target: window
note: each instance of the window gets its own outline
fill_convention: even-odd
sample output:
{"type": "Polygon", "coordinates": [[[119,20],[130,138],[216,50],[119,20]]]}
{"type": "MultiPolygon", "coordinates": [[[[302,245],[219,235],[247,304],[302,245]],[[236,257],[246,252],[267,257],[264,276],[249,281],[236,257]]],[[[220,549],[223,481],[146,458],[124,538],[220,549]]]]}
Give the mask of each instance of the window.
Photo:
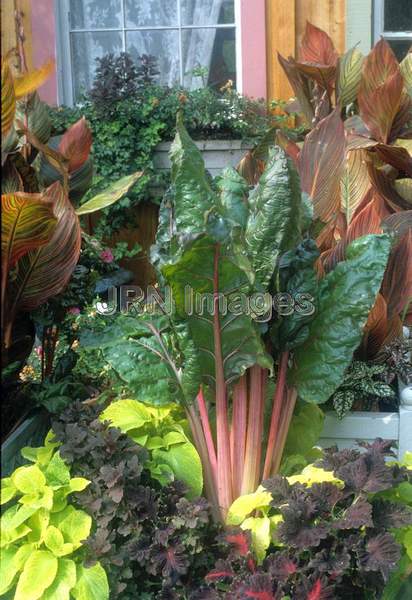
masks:
{"type": "Polygon", "coordinates": [[[192,73],[195,68],[204,66],[208,84],[215,86],[223,85],[229,79],[236,80],[236,49],[235,0],[57,0],[60,38],[59,43],[60,101],[70,105],[92,86],[96,63],[95,59],[109,53],[129,52],[136,59],[143,54],[155,56],[158,62],[160,83],[167,85],[181,84],[190,89],[202,86],[202,78],[192,73]]]}
{"type": "Polygon", "coordinates": [[[402,60],[408,52],[412,44],[412,0],[375,0],[375,7],[374,5],[375,15],[374,19],[375,25],[375,42],[379,41],[380,36],[383,36],[390,44],[396,55],[398,60],[402,60]]]}

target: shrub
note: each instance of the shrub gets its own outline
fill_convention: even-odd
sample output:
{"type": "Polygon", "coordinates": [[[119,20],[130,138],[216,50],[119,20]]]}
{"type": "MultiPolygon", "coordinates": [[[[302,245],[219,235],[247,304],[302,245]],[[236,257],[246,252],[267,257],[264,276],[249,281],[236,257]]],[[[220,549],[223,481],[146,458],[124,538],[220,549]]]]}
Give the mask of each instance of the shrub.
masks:
{"type": "Polygon", "coordinates": [[[34,465],[17,468],[10,477],[2,479],[1,503],[8,505],[1,519],[1,572],[0,595],[15,589],[15,598],[21,600],[66,598],[70,597],[76,600],[93,600],[97,590],[101,600],[109,599],[109,590],[105,571],[98,561],[88,568],[84,563],[84,541],[90,533],[92,520],[88,514],[68,503],[68,496],[85,489],[91,482],[83,477],[71,477],[69,469],[56,449],[58,444],[51,441],[52,435],[48,434],[43,448],[23,448],[22,455],[34,465]]]}
{"type": "Polygon", "coordinates": [[[56,437],[62,444],[60,451],[74,473],[90,479],[91,483],[87,490],[76,495],[76,503],[92,516],[96,526],[86,542],[87,550],[87,564],[94,564],[98,560],[104,565],[108,574],[112,598],[156,598],[159,592],[168,593],[167,598],[182,598],[183,591],[189,589],[199,581],[212,563],[216,545],[214,540],[215,528],[211,526],[207,502],[202,497],[191,501],[186,498],[187,488],[177,481],[163,487],[152,477],[146,466],[149,457],[148,451],[114,428],[110,428],[98,418],[102,409],[77,403],[65,412],[52,424],[56,437]]]}
{"type": "Polygon", "coordinates": [[[396,570],[401,559],[411,564],[412,554],[411,536],[412,530],[412,471],[384,459],[393,455],[390,449],[391,443],[377,439],[373,444],[362,444],[364,451],[352,450],[337,451],[336,447],[325,451],[324,458],[314,467],[306,468],[301,475],[288,478],[277,476],[264,482],[262,488],[254,496],[255,504],[249,497],[240,498],[232,507],[229,515],[232,522],[239,516],[243,530],[231,532],[225,538],[230,545],[226,560],[217,562],[215,569],[207,575],[208,587],[199,594],[198,598],[261,598],[267,600],[290,597],[295,600],[380,598],[391,573],[396,570]],[[268,541],[269,553],[261,564],[257,566],[253,549],[265,542],[265,530],[261,523],[264,518],[272,520],[272,538],[268,541]],[[250,514],[257,508],[259,516],[245,519],[242,511],[247,503],[250,514]]]}

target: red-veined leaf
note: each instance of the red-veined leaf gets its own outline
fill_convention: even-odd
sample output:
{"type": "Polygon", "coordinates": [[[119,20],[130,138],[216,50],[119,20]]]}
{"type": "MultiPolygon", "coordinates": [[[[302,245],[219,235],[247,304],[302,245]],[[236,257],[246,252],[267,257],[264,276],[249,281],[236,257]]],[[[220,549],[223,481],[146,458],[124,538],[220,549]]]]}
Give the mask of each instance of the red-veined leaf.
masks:
{"type": "Polygon", "coordinates": [[[327,88],[331,93],[331,89],[332,91],[336,72],[336,66],[322,65],[306,62],[308,63],[295,62],[295,65],[298,71],[304,75],[317,82],[321,86],[325,89],[327,88]]]}
{"type": "Polygon", "coordinates": [[[371,162],[368,166],[369,177],[373,187],[383,198],[390,209],[395,212],[402,210],[407,210],[410,208],[409,203],[400,196],[396,190],[393,184],[394,183],[381,169],[377,169],[371,162]]]}
{"type": "Polygon", "coordinates": [[[412,296],[412,228],[409,228],[403,235],[391,252],[383,280],[381,289],[388,305],[388,316],[399,315],[412,296]]]}
{"type": "Polygon", "coordinates": [[[400,64],[400,69],[405,82],[405,86],[410,96],[412,97],[412,53],[410,50],[400,64]]]}
{"type": "Polygon", "coordinates": [[[55,68],[55,61],[51,59],[39,68],[29,72],[19,77],[14,78],[14,85],[16,98],[21,98],[39,88],[49,77],[55,68]]]}
{"type": "Polygon", "coordinates": [[[388,43],[383,39],[378,42],[364,61],[362,77],[358,97],[360,115],[375,139],[384,143],[388,142],[394,120],[400,108],[404,84],[397,59],[388,43]]]}
{"type": "Polygon", "coordinates": [[[278,59],[298,100],[300,108],[307,125],[311,126],[314,116],[314,110],[311,101],[311,95],[308,82],[305,76],[300,73],[296,66],[296,61],[292,58],[286,59],[278,53],[278,59]]]}
{"type": "Polygon", "coordinates": [[[13,79],[10,68],[6,60],[2,60],[1,65],[1,127],[2,137],[5,137],[9,132],[13,123],[16,103],[13,79]]]}
{"type": "Polygon", "coordinates": [[[375,147],[375,151],[381,160],[395,167],[397,170],[405,173],[412,177],[412,158],[406,149],[399,146],[388,145],[384,144],[379,144],[375,147]]]}
{"type": "Polygon", "coordinates": [[[308,595],[306,600],[321,600],[322,593],[322,589],[321,580],[317,578],[314,585],[310,591],[308,595]]]}
{"type": "Polygon", "coordinates": [[[401,178],[403,179],[398,179],[394,181],[394,187],[398,194],[412,206],[412,178],[401,178]]]}
{"type": "Polygon", "coordinates": [[[387,335],[388,323],[387,312],[387,304],[382,294],[378,293],[375,303],[368,317],[364,330],[363,340],[361,345],[363,350],[364,356],[371,359],[377,355],[381,348],[387,335]]]}
{"type": "Polygon", "coordinates": [[[69,172],[72,172],[80,168],[86,161],[90,153],[92,142],[92,134],[84,116],[66,131],[61,140],[58,149],[61,154],[69,161],[69,172]]]}
{"type": "Polygon", "coordinates": [[[299,168],[302,189],[312,198],[314,209],[314,215],[325,222],[329,220],[333,214],[338,211],[340,202],[340,179],[344,165],[346,144],[344,127],[341,119],[339,110],[335,110],[329,116],[324,119],[306,136],[304,144],[299,156],[299,168]]]}
{"type": "Polygon", "coordinates": [[[304,35],[301,43],[299,56],[301,61],[316,63],[323,65],[336,66],[338,58],[338,54],[331,39],[327,33],[307,21],[304,35]]]}
{"type": "Polygon", "coordinates": [[[276,142],[286,153],[293,161],[295,167],[298,167],[298,159],[301,149],[296,143],[288,138],[285,133],[279,130],[276,136],[276,142]]]}
{"type": "Polygon", "coordinates": [[[2,260],[7,269],[12,268],[24,254],[47,243],[56,227],[57,220],[54,215],[52,203],[40,194],[28,194],[21,192],[2,195],[2,260]]]}
{"type": "Polygon", "coordinates": [[[19,260],[17,276],[11,287],[13,292],[13,299],[12,314],[16,314],[17,310],[33,310],[64,289],[77,263],[80,254],[81,232],[78,218],[60,183],[56,182],[44,192],[44,198],[50,201],[53,206],[54,213],[58,221],[52,236],[47,244],[26,254],[19,260]]]}

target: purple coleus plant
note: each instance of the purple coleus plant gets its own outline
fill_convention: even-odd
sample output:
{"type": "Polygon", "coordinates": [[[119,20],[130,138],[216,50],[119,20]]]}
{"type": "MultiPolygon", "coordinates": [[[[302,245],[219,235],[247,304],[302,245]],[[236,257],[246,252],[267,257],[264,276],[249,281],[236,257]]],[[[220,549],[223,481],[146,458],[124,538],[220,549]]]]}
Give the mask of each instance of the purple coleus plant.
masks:
{"type": "Polygon", "coordinates": [[[296,600],[368,599],[380,597],[390,574],[397,566],[401,556],[402,548],[395,538],[395,530],[412,525],[412,507],[389,499],[394,497],[393,491],[400,483],[412,481],[412,472],[385,459],[393,455],[391,443],[377,439],[373,444],[362,443],[363,450],[339,450],[335,447],[325,451],[324,457],[317,465],[327,471],[333,471],[335,477],[341,481],[340,485],[328,481],[311,485],[300,483],[291,484],[285,477],[278,475],[262,483],[272,496],[270,506],[271,514],[282,516],[267,557],[261,565],[257,565],[251,550],[249,531],[232,531],[226,535],[227,557],[218,561],[214,569],[206,576],[206,584],[196,597],[197,600],[217,599],[296,600]]]}

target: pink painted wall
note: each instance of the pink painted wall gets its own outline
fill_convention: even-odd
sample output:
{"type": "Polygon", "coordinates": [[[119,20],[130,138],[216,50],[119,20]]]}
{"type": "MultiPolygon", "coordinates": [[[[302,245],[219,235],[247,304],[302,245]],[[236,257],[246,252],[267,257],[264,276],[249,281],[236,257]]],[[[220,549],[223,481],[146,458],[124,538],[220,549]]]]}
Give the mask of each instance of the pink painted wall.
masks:
{"type": "Polygon", "coordinates": [[[257,98],[266,98],[267,92],[266,57],[266,29],[265,0],[240,0],[240,27],[242,62],[242,94],[257,98]]]}
{"type": "MultiPolygon", "coordinates": [[[[35,68],[39,67],[50,58],[56,59],[56,30],[54,6],[54,0],[36,0],[32,2],[32,34],[33,56],[33,65],[35,68]]],[[[58,104],[57,70],[52,75],[39,90],[40,97],[50,104],[58,104]]]]}

